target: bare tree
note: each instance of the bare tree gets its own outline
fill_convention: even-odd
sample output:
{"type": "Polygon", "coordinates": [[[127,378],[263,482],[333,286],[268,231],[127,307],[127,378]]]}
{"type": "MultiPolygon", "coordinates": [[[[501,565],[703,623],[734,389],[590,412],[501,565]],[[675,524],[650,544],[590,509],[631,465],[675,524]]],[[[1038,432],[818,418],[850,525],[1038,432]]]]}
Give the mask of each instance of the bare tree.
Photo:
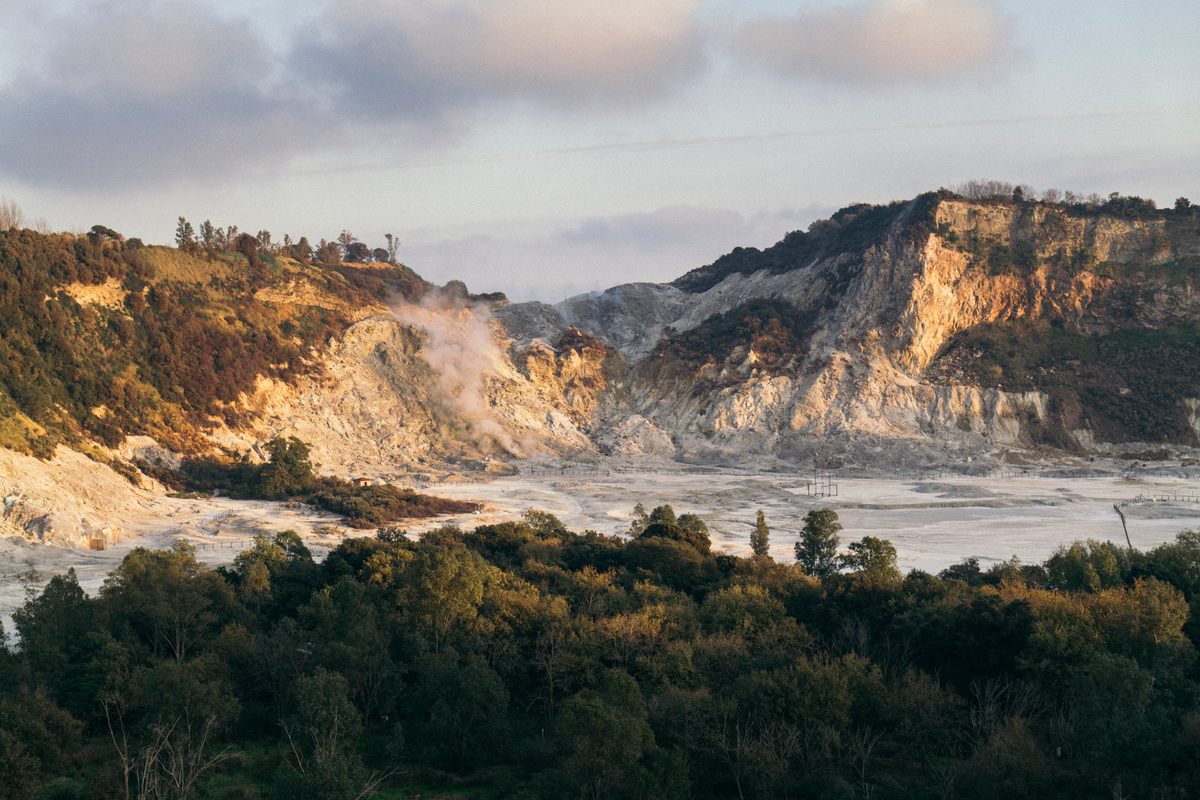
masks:
{"type": "Polygon", "coordinates": [[[859,780],[864,799],[869,800],[870,796],[871,786],[867,778],[869,765],[875,748],[883,734],[874,730],[869,726],[862,726],[854,729],[847,738],[845,746],[851,766],[859,780]]]}
{"type": "Polygon", "coordinates": [[[0,230],[5,230],[18,229],[22,227],[25,219],[23,211],[17,203],[6,198],[0,197],[0,230]]]}
{"type": "Polygon", "coordinates": [[[996,731],[1012,719],[1030,719],[1037,711],[1037,698],[1035,690],[1028,684],[1008,678],[995,678],[981,682],[973,682],[970,687],[972,704],[969,715],[968,741],[972,750],[976,750],[988,742],[996,731]]]}
{"type": "Polygon", "coordinates": [[[125,724],[125,708],[119,696],[109,693],[101,699],[109,733],[122,771],[125,800],[191,800],[199,795],[199,786],[203,776],[229,758],[231,754],[227,748],[211,754],[207,752],[209,741],[216,727],[216,717],[209,716],[194,731],[181,715],[169,723],[158,723],[150,728],[148,741],[135,750],[125,724]]]}

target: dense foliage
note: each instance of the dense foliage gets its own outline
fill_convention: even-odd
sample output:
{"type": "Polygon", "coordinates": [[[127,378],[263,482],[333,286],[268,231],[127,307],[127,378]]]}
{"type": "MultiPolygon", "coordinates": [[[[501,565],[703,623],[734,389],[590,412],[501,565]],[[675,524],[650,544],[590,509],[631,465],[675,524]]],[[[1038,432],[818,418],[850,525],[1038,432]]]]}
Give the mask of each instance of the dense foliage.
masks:
{"type": "Polygon", "coordinates": [[[726,312],[713,315],[698,325],[685,331],[664,335],[642,367],[651,370],[684,369],[688,375],[700,381],[719,380],[721,367],[741,365],[730,363],[732,359],[743,361],[753,352],[755,367],[777,373],[802,362],[809,349],[809,340],[815,326],[815,315],[803,313],[793,304],[779,298],[760,298],[749,301],[726,312]]]}
{"type": "MultiPolygon", "coordinates": [[[[740,246],[711,264],[691,271],[672,283],[687,292],[704,292],[734,274],[751,274],[762,269],[775,274],[807,267],[819,259],[843,255],[859,255],[877,242],[898,222],[905,222],[918,231],[927,221],[940,194],[928,192],[911,201],[899,201],[884,205],[856,204],[841,209],[827,219],[814,222],[807,231],[791,231],[780,242],[764,250],[740,246]]],[[[854,273],[854,264],[848,264],[839,272],[837,285],[830,287],[831,299],[843,293],[854,273]]]]}
{"type": "MultiPolygon", "coordinates": [[[[953,366],[973,382],[1016,390],[1042,390],[1050,395],[1057,425],[1079,428],[1082,421],[1106,441],[1193,442],[1195,436],[1185,398],[1200,396],[1200,330],[1190,326],[1174,326],[1161,329],[1129,328],[1106,333],[1083,332],[1060,325],[1020,320],[982,324],[952,337],[939,356],[938,370],[953,366]]],[[[1066,438],[1047,429],[1047,443],[1063,446],[1066,438]]]]}
{"type": "MultiPolygon", "coordinates": [[[[379,789],[391,797],[636,798],[997,798],[1184,797],[1200,791],[1200,719],[1196,659],[1200,630],[1200,536],[1191,533],[1143,554],[1092,541],[1063,548],[1041,567],[1005,562],[985,572],[972,560],[935,575],[897,572],[894,549],[881,539],[862,539],[821,580],[764,557],[738,558],[711,553],[703,522],[665,507],[636,514],[632,540],[568,531],[548,513],[531,512],[519,523],[434,531],[415,543],[393,531],[345,542],[318,564],[293,533],[261,538],[229,568],[209,570],[186,548],[132,551],[95,597],[86,597],[71,575],[55,578],[15,616],[20,645],[0,657],[0,793],[1,797],[355,798],[379,789]]],[[[810,541],[836,539],[835,517],[810,514],[810,541]]]]}
{"type": "Polygon", "coordinates": [[[478,507],[475,503],[435,497],[387,484],[358,484],[342,479],[317,475],[312,464],[308,444],[294,437],[278,437],[266,443],[267,461],[255,464],[245,453],[232,460],[210,457],[184,460],[176,472],[144,464],[141,468],[181,492],[218,493],[235,498],[273,500],[296,499],[342,516],[351,527],[373,528],[399,521],[475,511],[478,507]]]}

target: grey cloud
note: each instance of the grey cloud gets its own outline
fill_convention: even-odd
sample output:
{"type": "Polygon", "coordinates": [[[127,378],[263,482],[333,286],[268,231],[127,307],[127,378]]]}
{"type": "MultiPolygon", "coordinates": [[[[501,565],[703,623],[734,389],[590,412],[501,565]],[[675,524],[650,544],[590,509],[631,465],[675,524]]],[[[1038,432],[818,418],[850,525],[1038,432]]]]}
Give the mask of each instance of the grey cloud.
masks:
{"type": "Polygon", "coordinates": [[[247,168],[264,174],[293,156],[380,135],[402,137],[418,146],[443,137],[481,106],[515,102],[569,106],[635,102],[666,93],[695,73],[703,50],[698,0],[557,0],[401,0],[330,0],[322,12],[273,49],[250,20],[225,18],[206,2],[78,0],[66,14],[20,0],[19,15],[2,24],[19,28],[24,46],[0,81],[0,171],[32,184],[66,187],[123,187],[150,183],[222,179],[247,168]]]}
{"type": "Polygon", "coordinates": [[[733,49],[745,61],[764,70],[787,77],[813,78],[852,83],[883,83],[937,80],[979,70],[995,63],[1012,50],[1013,25],[992,0],[860,0],[856,5],[811,7],[790,16],[759,17],[745,21],[734,34],[733,49]]]}
{"type": "Polygon", "coordinates": [[[699,18],[699,0],[558,0],[550,4],[539,0],[442,0],[383,4],[369,0],[334,0],[321,18],[307,29],[291,58],[297,72],[322,82],[343,112],[385,119],[421,118],[483,103],[530,101],[553,104],[630,103],[665,94],[693,75],[702,61],[704,37],[699,18]]]}
{"type": "Polygon", "coordinates": [[[269,50],[247,21],[224,19],[198,5],[137,3],[89,4],[66,16],[43,19],[43,29],[31,42],[11,80],[0,89],[0,169],[32,183],[72,186],[130,184],[228,174],[250,162],[267,164],[317,135],[321,127],[308,120],[302,105],[287,92],[269,50]]]}

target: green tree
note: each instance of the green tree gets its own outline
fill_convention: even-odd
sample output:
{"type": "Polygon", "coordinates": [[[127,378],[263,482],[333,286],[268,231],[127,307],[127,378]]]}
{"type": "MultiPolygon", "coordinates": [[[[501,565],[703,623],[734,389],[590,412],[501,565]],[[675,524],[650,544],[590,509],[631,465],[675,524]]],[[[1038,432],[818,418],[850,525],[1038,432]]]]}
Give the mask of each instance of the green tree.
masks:
{"type": "Polygon", "coordinates": [[[260,243],[257,237],[249,233],[242,233],[237,238],[234,243],[235,250],[246,258],[249,266],[253,271],[257,271],[260,266],[260,258],[259,253],[260,247],[260,243]]]}
{"type": "Polygon", "coordinates": [[[455,769],[474,767],[491,761],[504,750],[509,731],[508,716],[509,694],[500,676],[477,654],[461,657],[452,650],[424,657],[416,664],[417,678],[407,705],[415,714],[413,740],[419,742],[424,755],[433,761],[455,769]]]}
{"type": "Polygon", "coordinates": [[[653,731],[649,725],[646,704],[636,681],[625,672],[613,669],[603,674],[596,688],[584,690],[564,703],[554,730],[563,750],[559,766],[553,770],[555,781],[561,788],[571,787],[569,792],[560,792],[558,796],[571,796],[595,800],[606,798],[633,798],[641,796],[645,758],[656,749],[653,731]]]}
{"type": "Polygon", "coordinates": [[[655,508],[649,513],[648,524],[678,525],[678,521],[674,510],[672,506],[668,504],[663,504],[655,508]]]}
{"type": "Polygon", "coordinates": [[[200,241],[208,254],[212,255],[216,252],[217,246],[217,232],[211,221],[206,219],[201,224],[199,230],[200,241]]]}
{"type": "Polygon", "coordinates": [[[837,513],[829,508],[809,511],[805,517],[799,540],[795,546],[795,558],[809,575],[822,578],[835,574],[838,570],[839,564],[837,552],[840,541],[839,534],[842,529],[837,513]]]}
{"type": "Polygon", "coordinates": [[[362,722],[357,710],[348,698],[346,681],[338,674],[319,668],[314,675],[298,679],[293,692],[292,711],[281,723],[285,738],[285,760],[277,775],[272,795],[279,800],[351,800],[371,794],[380,779],[368,774],[357,751],[358,740],[362,732],[362,722]]]}
{"type": "Polygon", "coordinates": [[[417,630],[436,654],[454,633],[468,634],[476,623],[484,598],[486,583],[493,570],[479,555],[460,546],[422,548],[407,564],[401,582],[402,588],[398,599],[401,609],[411,617],[417,630]]]}
{"type": "Polygon", "coordinates": [[[889,581],[901,578],[897,563],[897,551],[890,541],[871,536],[867,536],[859,541],[851,543],[848,547],[850,552],[842,558],[842,563],[851,570],[858,572],[871,579],[889,581]]]}
{"type": "Polygon", "coordinates": [[[634,507],[629,529],[629,535],[635,538],[641,535],[649,523],[649,516],[642,502],[637,502],[634,507]]]}
{"type": "Polygon", "coordinates": [[[193,251],[196,246],[195,233],[192,224],[183,217],[179,216],[175,237],[175,241],[178,249],[186,251],[193,251]]]}
{"type": "Polygon", "coordinates": [[[269,462],[262,466],[259,476],[259,492],[262,497],[268,499],[280,499],[313,490],[316,482],[308,445],[296,437],[277,437],[268,442],[266,448],[270,458],[269,462]]]}
{"type": "Polygon", "coordinates": [[[753,555],[763,557],[769,556],[769,541],[770,531],[765,519],[765,513],[760,509],[757,513],[754,530],[750,536],[750,545],[753,555]]]}
{"type": "Polygon", "coordinates": [[[1076,541],[1067,546],[1060,546],[1046,563],[1048,583],[1051,588],[1079,591],[1093,591],[1123,585],[1125,576],[1129,568],[1129,556],[1126,551],[1107,541],[1089,540],[1085,542],[1076,541]]]}

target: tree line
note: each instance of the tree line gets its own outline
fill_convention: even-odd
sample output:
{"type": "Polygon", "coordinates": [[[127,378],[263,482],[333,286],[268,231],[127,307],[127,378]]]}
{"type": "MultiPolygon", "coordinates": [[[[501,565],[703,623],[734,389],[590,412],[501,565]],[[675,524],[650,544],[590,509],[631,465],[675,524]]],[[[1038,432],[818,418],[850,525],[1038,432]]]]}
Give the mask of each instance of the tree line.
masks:
{"type": "Polygon", "coordinates": [[[754,555],[738,557],[715,552],[702,518],[638,506],[627,537],[572,531],[547,512],[529,511],[522,520],[465,530],[445,526],[413,540],[395,527],[346,541],[318,562],[293,532],[261,536],[228,567],[206,568],[188,546],[133,550],[93,597],[86,596],[72,574],[53,578],[14,615],[17,640],[0,655],[0,798],[324,798],[397,797],[596,798],[996,798],[1185,797],[1200,790],[1200,718],[1196,647],[1200,637],[1200,534],[1190,533],[1144,553],[1089,540],[1064,547],[1043,564],[962,562],[936,575],[895,569],[895,550],[885,540],[862,538],[843,551],[837,514],[819,508],[808,515],[791,564],[769,559],[770,527],[764,515],[755,520],[754,555]]]}
{"type": "Polygon", "coordinates": [[[304,235],[294,241],[290,234],[285,234],[281,241],[276,241],[269,230],[263,229],[256,233],[242,232],[235,224],[219,228],[206,218],[196,229],[185,217],[179,216],[176,227],[175,242],[177,249],[192,253],[203,253],[211,257],[226,252],[236,252],[246,257],[253,266],[257,266],[259,252],[285,256],[304,263],[318,263],[331,266],[344,262],[358,263],[377,262],[398,265],[399,238],[390,233],[384,234],[385,246],[373,248],[359,240],[350,230],[344,229],[335,240],[320,239],[315,248],[304,235]]]}

